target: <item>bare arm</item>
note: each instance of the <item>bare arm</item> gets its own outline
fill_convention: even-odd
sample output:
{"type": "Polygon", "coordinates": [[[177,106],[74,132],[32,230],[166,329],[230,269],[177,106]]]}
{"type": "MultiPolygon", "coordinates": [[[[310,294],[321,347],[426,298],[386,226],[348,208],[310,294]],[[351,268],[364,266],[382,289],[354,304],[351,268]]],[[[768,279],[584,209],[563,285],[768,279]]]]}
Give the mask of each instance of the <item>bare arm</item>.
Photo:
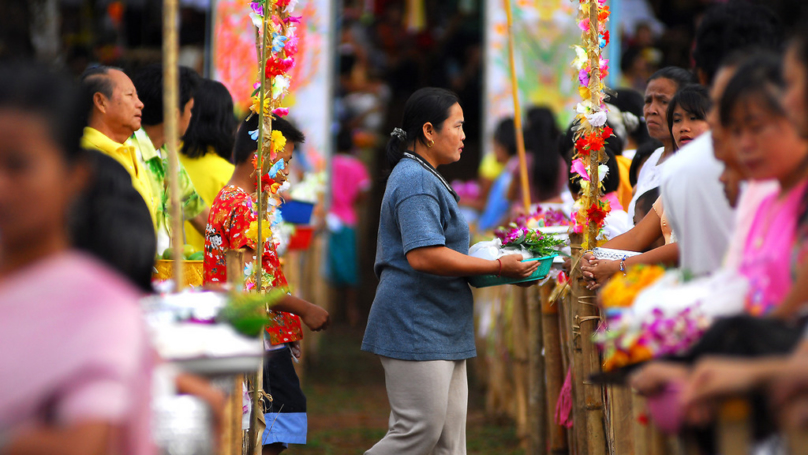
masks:
{"type": "Polygon", "coordinates": [[[627,232],[608,241],[602,247],[607,248],[631,251],[643,251],[651,245],[662,236],[661,223],[660,217],[655,210],[650,210],[642,220],[633,228],[627,232]]]}
{"type": "MultiPolygon", "coordinates": [[[[435,246],[414,249],[407,253],[407,261],[414,270],[441,276],[452,276],[459,277],[491,274],[496,275],[500,273],[500,263],[495,260],[488,260],[477,258],[462,254],[444,246],[435,246]]],[[[522,257],[518,255],[509,255],[501,258],[501,275],[513,278],[524,278],[530,276],[539,265],[538,261],[521,262],[522,257]]]]}
{"type": "Polygon", "coordinates": [[[191,224],[200,234],[204,236],[210,211],[207,207],[196,217],[188,220],[191,224]]]}
{"type": "MultiPolygon", "coordinates": [[[[590,281],[588,288],[593,290],[603,285],[607,280],[620,271],[620,261],[597,259],[589,253],[581,263],[581,268],[584,278],[590,281]]],[[[672,243],[632,257],[627,258],[624,262],[625,268],[635,265],[644,264],[654,265],[659,264],[674,266],[678,265],[679,251],[677,243],[672,243]]]]}
{"type": "MultiPolygon", "coordinates": [[[[318,331],[327,329],[330,324],[330,317],[327,311],[320,307],[312,303],[291,295],[287,295],[280,301],[273,306],[272,309],[298,315],[311,331],[318,331]]],[[[255,250],[251,248],[245,247],[245,265],[251,264],[254,260],[255,254],[255,250]]]]}
{"type": "Polygon", "coordinates": [[[793,286],[780,306],[779,306],[771,312],[771,316],[785,320],[791,319],[807,304],[805,296],[808,295],[808,264],[801,267],[794,282],[793,286]]]}
{"type": "Polygon", "coordinates": [[[106,422],[96,421],[67,426],[63,428],[43,427],[27,431],[13,438],[2,453],[6,455],[50,455],[54,454],[67,455],[102,455],[107,454],[114,431],[112,426],[106,422]]]}

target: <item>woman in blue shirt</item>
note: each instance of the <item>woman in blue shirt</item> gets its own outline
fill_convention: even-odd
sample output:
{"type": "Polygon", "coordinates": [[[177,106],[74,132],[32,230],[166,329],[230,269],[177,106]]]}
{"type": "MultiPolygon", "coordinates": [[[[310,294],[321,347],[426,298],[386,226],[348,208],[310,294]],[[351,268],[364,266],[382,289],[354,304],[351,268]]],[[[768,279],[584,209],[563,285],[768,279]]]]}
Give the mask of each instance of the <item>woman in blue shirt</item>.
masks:
{"type": "Polygon", "coordinates": [[[405,104],[402,127],[394,130],[387,148],[387,157],[393,169],[388,181],[382,203],[375,269],[380,281],[369,318],[362,349],[379,355],[385,371],[387,392],[391,410],[389,433],[366,454],[466,454],[465,431],[468,392],[465,360],[476,356],[473,328],[473,298],[465,276],[490,274],[519,278],[528,277],[538,266],[537,262],[521,263],[522,255],[509,255],[493,261],[469,257],[469,229],[457,205],[458,196],[435,168],[460,160],[463,149],[463,112],[456,95],[440,88],[424,88],[415,92],[405,104]]]}

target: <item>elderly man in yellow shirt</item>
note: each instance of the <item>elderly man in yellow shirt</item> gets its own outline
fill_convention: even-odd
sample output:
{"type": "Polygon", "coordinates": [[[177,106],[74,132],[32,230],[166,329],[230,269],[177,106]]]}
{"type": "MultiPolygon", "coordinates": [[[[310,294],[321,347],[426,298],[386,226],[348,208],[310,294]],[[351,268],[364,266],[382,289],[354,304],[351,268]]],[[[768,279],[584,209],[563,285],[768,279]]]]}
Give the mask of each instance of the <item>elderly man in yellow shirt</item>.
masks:
{"type": "Polygon", "coordinates": [[[81,144],[84,148],[97,150],[115,159],[128,171],[132,179],[132,185],[145,200],[156,228],[157,214],[159,202],[153,193],[149,176],[138,160],[135,149],[127,141],[130,136],[141,127],[141,112],[144,106],[138,97],[133,83],[123,71],[113,68],[98,66],[85,71],[81,79],[86,93],[92,97],[92,106],[81,144]]]}

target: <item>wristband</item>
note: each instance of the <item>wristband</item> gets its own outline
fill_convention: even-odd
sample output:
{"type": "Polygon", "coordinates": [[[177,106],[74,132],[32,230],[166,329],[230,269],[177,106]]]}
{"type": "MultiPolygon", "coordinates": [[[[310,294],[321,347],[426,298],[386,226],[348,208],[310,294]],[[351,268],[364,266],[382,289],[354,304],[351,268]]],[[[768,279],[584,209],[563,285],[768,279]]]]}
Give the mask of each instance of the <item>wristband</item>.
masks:
{"type": "Polygon", "coordinates": [[[627,258],[627,256],[623,256],[623,257],[620,262],[620,269],[619,269],[623,274],[623,276],[626,276],[625,261],[627,258]]]}
{"type": "Polygon", "coordinates": [[[499,265],[499,271],[496,276],[497,278],[501,277],[502,267],[502,263],[500,259],[496,259],[499,265]]]}

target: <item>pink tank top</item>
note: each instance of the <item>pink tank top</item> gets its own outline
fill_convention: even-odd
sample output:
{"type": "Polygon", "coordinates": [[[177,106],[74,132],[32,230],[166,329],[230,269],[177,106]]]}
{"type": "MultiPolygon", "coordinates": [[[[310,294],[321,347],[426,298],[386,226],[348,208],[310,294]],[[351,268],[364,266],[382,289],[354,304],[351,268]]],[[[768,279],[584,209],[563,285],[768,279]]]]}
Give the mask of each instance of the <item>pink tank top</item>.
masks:
{"type": "Polygon", "coordinates": [[[792,274],[792,261],[796,238],[798,220],[802,197],[808,182],[802,182],[781,198],[779,192],[764,199],[756,213],[747,238],[739,272],[749,280],[750,288],[745,307],[749,313],[756,316],[764,315],[780,304],[790,292],[794,278],[792,274]]]}

